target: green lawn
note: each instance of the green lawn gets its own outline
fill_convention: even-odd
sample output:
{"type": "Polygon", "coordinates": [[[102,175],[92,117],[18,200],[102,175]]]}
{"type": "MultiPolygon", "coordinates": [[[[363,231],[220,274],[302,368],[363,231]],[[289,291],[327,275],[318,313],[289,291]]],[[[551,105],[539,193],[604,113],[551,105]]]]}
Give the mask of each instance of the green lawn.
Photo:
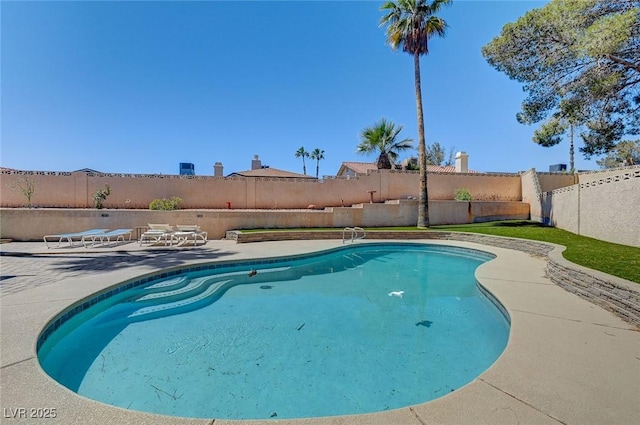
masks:
{"type": "Polygon", "coordinates": [[[543,225],[539,223],[527,221],[504,221],[498,222],[461,225],[432,226],[432,230],[461,231],[492,235],[521,238],[555,243],[567,247],[563,254],[564,258],[577,264],[629,280],[640,283],[640,248],[611,243],[579,235],[557,228],[543,225]]]}
{"type": "MultiPolygon", "coordinates": [[[[568,247],[563,254],[564,258],[577,264],[597,270],[635,282],[640,283],[640,248],[606,242],[595,239],[577,235],[570,232],[530,221],[501,221],[497,222],[457,225],[433,226],[429,230],[438,231],[455,231],[479,233],[483,234],[528,239],[554,243],[568,247]]],[[[366,228],[367,231],[374,230],[419,230],[415,227],[387,227],[383,228],[366,228]]],[[[279,229],[284,230],[343,230],[341,229],[279,229]]],[[[251,231],[269,230],[274,231],[278,229],[256,229],[251,231]]]]}

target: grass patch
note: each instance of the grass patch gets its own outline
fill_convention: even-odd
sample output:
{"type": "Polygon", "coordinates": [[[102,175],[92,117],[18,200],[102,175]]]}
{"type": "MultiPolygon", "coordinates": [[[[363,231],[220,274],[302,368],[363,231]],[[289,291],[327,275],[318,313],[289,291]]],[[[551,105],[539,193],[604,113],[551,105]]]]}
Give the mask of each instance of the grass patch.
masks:
{"type": "Polygon", "coordinates": [[[482,223],[462,225],[432,226],[432,230],[460,231],[500,236],[520,238],[554,243],[566,246],[566,250],[563,253],[564,258],[574,263],[597,270],[635,282],[640,284],[640,248],[607,242],[579,235],[557,228],[543,225],[539,223],[527,221],[507,221],[503,222],[482,223]]]}
{"type": "MultiPolygon", "coordinates": [[[[526,239],[559,244],[567,247],[563,254],[564,258],[574,263],[635,282],[640,284],[640,248],[611,243],[575,234],[558,228],[547,226],[537,222],[516,220],[518,221],[506,221],[457,225],[432,226],[428,230],[437,231],[457,231],[526,239]]],[[[276,231],[312,231],[325,230],[342,231],[342,228],[305,228],[303,229],[261,229],[243,230],[243,232],[276,231]]],[[[385,227],[381,228],[365,228],[366,231],[385,230],[400,230],[404,231],[421,230],[416,227],[385,227]]]]}

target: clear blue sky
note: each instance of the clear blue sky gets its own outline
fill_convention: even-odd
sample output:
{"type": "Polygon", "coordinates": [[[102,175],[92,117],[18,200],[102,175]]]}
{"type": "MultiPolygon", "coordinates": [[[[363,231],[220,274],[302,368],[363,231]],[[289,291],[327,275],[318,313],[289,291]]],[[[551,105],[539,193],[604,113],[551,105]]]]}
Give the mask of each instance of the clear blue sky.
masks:
{"type": "MultiPolygon", "coordinates": [[[[320,162],[320,175],[336,175],[342,161],[374,161],[355,153],[360,130],[384,117],[404,126],[401,136],[417,139],[412,56],[391,50],[385,43],[384,29],[378,27],[381,1],[31,2],[1,2],[1,166],[24,170],[71,171],[87,167],[105,172],[178,174],[178,162],[194,162],[197,175],[212,175],[214,162],[223,162],[225,174],[249,169],[253,155],[259,155],[264,165],[302,173],[302,162],[293,155],[299,147],[324,149],[326,158],[320,162]]],[[[446,39],[433,39],[430,54],[421,59],[427,143],[437,142],[469,153],[469,168],[482,171],[548,170],[549,164],[568,163],[568,141],[553,148],[538,147],[530,140],[534,127],[519,125],[514,118],[525,95],[520,85],[487,65],[479,49],[499,33],[504,24],[547,2],[516,0],[490,1],[456,0],[440,14],[450,24],[446,39]]],[[[577,169],[597,169],[596,164],[576,153],[577,169]]],[[[315,175],[315,163],[307,161],[307,173],[315,175]]]]}

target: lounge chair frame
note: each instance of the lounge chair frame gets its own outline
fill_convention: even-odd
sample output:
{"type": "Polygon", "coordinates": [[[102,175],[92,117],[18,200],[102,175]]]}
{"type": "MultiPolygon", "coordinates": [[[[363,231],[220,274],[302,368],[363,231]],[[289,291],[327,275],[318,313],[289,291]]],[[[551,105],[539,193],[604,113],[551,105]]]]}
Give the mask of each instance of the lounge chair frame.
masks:
{"type": "Polygon", "coordinates": [[[178,230],[172,234],[172,241],[176,241],[177,245],[184,245],[192,241],[195,247],[198,245],[198,240],[201,240],[203,245],[207,243],[208,232],[201,230],[199,225],[176,225],[178,230]]]}
{"type": "Polygon", "coordinates": [[[121,242],[127,242],[131,241],[132,233],[133,229],[118,229],[114,230],[111,230],[107,232],[98,234],[86,235],[82,237],[82,242],[85,247],[93,247],[97,245],[110,245],[112,241],[116,243],[121,242]],[[110,239],[115,237],[115,241],[110,239]]]}
{"type": "Polygon", "coordinates": [[[142,246],[146,241],[151,245],[162,243],[171,245],[173,244],[173,238],[174,230],[172,225],[166,224],[153,224],[149,223],[147,231],[143,232],[139,240],[139,244],[142,246]]]}
{"type": "Polygon", "coordinates": [[[78,242],[78,244],[83,244],[83,238],[87,236],[103,234],[110,229],[92,229],[80,232],[66,233],[50,235],[45,235],[43,239],[47,248],[51,248],[48,244],[56,241],[48,241],[48,239],[57,239],[57,246],[55,247],[60,247],[62,243],[66,241],[70,247],[74,246],[74,242],[78,242]]]}

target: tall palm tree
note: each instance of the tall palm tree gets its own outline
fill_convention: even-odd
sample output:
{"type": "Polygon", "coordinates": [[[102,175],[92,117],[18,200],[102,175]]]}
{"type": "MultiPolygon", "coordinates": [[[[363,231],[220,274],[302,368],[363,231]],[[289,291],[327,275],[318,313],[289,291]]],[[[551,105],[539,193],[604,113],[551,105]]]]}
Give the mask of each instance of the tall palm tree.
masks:
{"type": "Polygon", "coordinates": [[[322,150],[318,148],[316,148],[310,153],[310,157],[311,159],[315,159],[317,163],[316,168],[316,178],[318,178],[319,174],[319,161],[323,159],[324,159],[324,150],[322,150]]]}
{"type": "Polygon", "coordinates": [[[302,158],[303,166],[303,172],[305,176],[306,174],[306,170],[305,157],[309,157],[309,152],[308,152],[303,148],[305,147],[301,147],[296,151],[295,156],[297,158],[301,157],[302,158]]]}
{"type": "Polygon", "coordinates": [[[403,128],[401,125],[397,126],[393,123],[383,118],[372,126],[362,129],[360,135],[360,144],[357,146],[356,153],[367,154],[374,152],[378,152],[377,169],[392,169],[392,163],[396,162],[399,152],[413,148],[413,140],[408,138],[401,140],[397,140],[398,135],[403,128]]]}
{"type": "Polygon", "coordinates": [[[418,219],[417,227],[425,228],[429,226],[426,155],[426,148],[420,74],[420,56],[429,54],[429,40],[435,35],[444,37],[447,26],[446,21],[434,15],[445,5],[450,4],[453,0],[398,0],[396,4],[390,0],[380,8],[388,13],[380,19],[380,26],[386,26],[387,43],[395,50],[400,46],[405,53],[413,55],[414,65],[415,90],[417,110],[419,162],[420,174],[420,185],[418,219]]]}

